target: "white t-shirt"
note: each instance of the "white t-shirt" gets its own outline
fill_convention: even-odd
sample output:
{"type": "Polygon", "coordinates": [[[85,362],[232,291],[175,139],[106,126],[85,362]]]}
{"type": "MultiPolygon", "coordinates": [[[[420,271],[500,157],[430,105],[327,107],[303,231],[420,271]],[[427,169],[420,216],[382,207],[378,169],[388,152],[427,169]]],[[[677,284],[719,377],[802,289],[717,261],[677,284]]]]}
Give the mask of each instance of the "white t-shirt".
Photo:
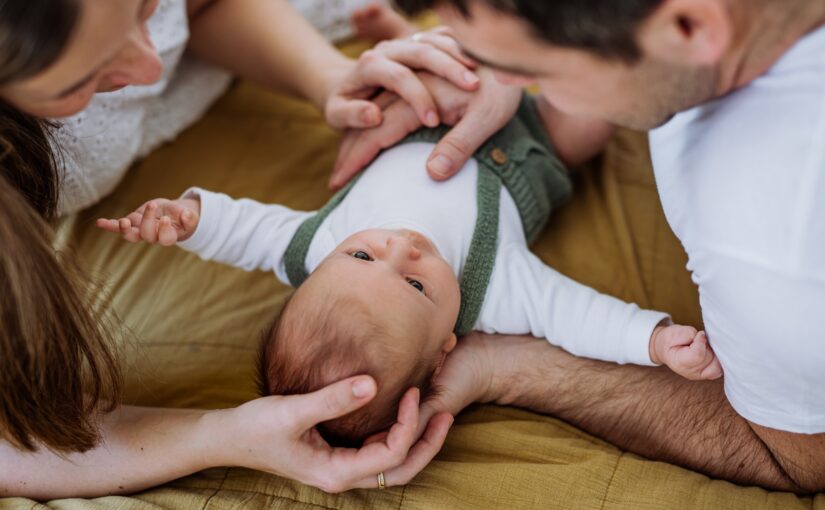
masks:
{"type": "MultiPolygon", "coordinates": [[[[649,340],[655,326],[668,315],[662,313],[643,310],[575,282],[547,266],[528,249],[517,208],[509,193],[502,189],[497,256],[481,312],[474,329],[489,333],[528,334],[544,338],[576,355],[621,363],[652,364],[649,355],[649,340]]],[[[424,169],[434,145],[426,143],[411,143],[394,147],[384,152],[372,163],[346,197],[321,225],[310,246],[305,267],[310,273],[344,240],[356,232],[373,228],[414,230],[428,236],[457,275],[461,275],[476,223],[478,166],[472,159],[457,176],[441,184],[431,180],[424,169]]],[[[281,281],[288,284],[283,256],[297,228],[311,213],[294,211],[279,205],[266,205],[247,199],[233,200],[227,196],[196,189],[188,193],[200,195],[202,214],[198,228],[191,238],[178,244],[207,260],[214,260],[246,269],[273,270],[281,281]]]]}
{"type": "Polygon", "coordinates": [[[825,433],[825,207],[825,27],[802,38],[772,69],[748,86],[728,96],[680,114],[650,135],[655,175],[667,219],[689,255],[688,267],[699,290],[704,320],[709,339],[724,368],[726,396],[739,414],[756,424],[797,433],[825,433]]]}

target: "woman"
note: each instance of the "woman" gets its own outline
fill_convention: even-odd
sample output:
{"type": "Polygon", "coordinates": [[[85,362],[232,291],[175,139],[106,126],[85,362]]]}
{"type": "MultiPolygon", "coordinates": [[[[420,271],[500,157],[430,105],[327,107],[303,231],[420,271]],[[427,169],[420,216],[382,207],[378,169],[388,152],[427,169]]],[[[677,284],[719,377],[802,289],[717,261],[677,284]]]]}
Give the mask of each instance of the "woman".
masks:
{"type": "Polygon", "coordinates": [[[222,90],[227,78],[219,71],[181,60],[183,47],[212,65],[275,89],[293,92],[312,101],[335,127],[368,127],[381,123],[381,109],[367,100],[379,86],[394,91],[413,105],[421,121],[431,126],[439,122],[433,99],[407,66],[425,68],[465,88],[475,88],[477,80],[463,63],[454,43],[441,37],[391,42],[353,64],[332,48],[282,0],[123,0],[115,3],[95,0],[0,0],[0,181],[0,364],[0,494],[44,498],[131,492],[216,465],[239,465],[283,475],[329,491],[372,487],[405,483],[436,455],[452,419],[447,413],[435,417],[417,444],[418,396],[412,389],[401,407],[398,421],[386,438],[358,450],[333,450],[321,441],[313,425],[362,407],[376,394],[375,382],[368,377],[353,377],[310,395],[259,399],[234,409],[214,411],[152,409],[117,405],[120,383],[111,324],[92,314],[92,285],[68,254],[55,255],[49,223],[59,212],[84,206],[105,194],[121,174],[99,179],[100,173],[123,167],[192,122],[222,90]],[[89,114],[72,117],[60,128],[47,119],[76,115],[87,107],[89,114]],[[153,34],[163,41],[159,54],[150,38],[153,34]],[[89,133],[81,129],[95,123],[89,133]],[[112,95],[95,95],[125,89],[112,95]]]}

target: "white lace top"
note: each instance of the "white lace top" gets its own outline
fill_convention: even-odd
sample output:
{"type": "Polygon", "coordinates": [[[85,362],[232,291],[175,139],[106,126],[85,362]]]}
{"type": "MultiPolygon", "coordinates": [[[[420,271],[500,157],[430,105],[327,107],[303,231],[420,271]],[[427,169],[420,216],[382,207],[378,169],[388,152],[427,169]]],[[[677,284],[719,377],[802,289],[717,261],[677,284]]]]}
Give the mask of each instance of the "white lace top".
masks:
{"type": "Polygon", "coordinates": [[[73,117],[60,120],[61,126],[55,133],[55,141],[64,161],[63,176],[59,209],[62,214],[73,212],[93,204],[111,192],[122,179],[130,165],[137,159],[144,156],[163,143],[172,139],[201,116],[210,105],[226,88],[231,75],[183,54],[189,37],[185,0],[161,0],[157,12],[149,21],[148,28],[164,64],[164,70],[160,81],[148,86],[131,86],[116,92],[96,95],[86,109],[73,117]]]}
{"type": "MultiPolygon", "coordinates": [[[[157,11],[148,22],[149,32],[165,66],[160,81],[148,86],[131,86],[115,92],[96,95],[86,109],[75,116],[59,120],[60,127],[55,134],[55,142],[64,162],[59,209],[61,214],[70,213],[92,205],[110,193],[119,183],[132,163],[176,136],[202,116],[206,109],[226,90],[231,78],[227,72],[207,65],[192,56],[184,54],[189,35],[185,0],[161,0],[157,11]]],[[[295,7],[329,39],[335,41],[353,35],[349,20],[354,10],[367,4],[370,0],[291,0],[295,7]]]]}

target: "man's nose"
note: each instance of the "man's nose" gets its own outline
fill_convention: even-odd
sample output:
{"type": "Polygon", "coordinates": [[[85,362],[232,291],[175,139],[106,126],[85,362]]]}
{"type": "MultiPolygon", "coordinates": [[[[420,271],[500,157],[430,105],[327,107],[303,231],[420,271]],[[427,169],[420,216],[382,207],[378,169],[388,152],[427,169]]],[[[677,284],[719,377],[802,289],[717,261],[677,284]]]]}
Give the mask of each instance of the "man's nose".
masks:
{"type": "Polygon", "coordinates": [[[163,69],[163,64],[157,52],[145,27],[141,27],[134,30],[129,39],[128,43],[111,63],[108,70],[110,84],[118,86],[135,85],[148,85],[156,82],[160,79],[163,69]]]}

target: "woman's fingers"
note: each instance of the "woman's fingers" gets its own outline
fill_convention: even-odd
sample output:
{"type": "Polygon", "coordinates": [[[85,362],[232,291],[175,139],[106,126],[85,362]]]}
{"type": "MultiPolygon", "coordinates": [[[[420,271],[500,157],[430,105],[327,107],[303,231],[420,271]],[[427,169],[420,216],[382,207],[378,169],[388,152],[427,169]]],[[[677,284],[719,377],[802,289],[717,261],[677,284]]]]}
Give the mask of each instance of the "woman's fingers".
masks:
{"type": "Polygon", "coordinates": [[[332,189],[340,189],[378,155],[382,150],[395,144],[420,127],[420,122],[414,110],[405,101],[395,101],[384,113],[385,121],[381,126],[369,130],[355,131],[347,134],[342,142],[329,184],[332,189]]]}
{"type": "Polygon", "coordinates": [[[469,59],[462,55],[456,43],[448,37],[441,35],[423,33],[410,40],[395,40],[382,42],[376,47],[376,51],[380,51],[385,57],[402,64],[412,69],[428,71],[449,81],[459,88],[469,91],[475,90],[479,84],[479,77],[466,65],[461,61],[469,59]]]}
{"type": "MultiPolygon", "coordinates": [[[[469,69],[476,69],[477,63],[465,54],[455,38],[451,36],[449,32],[440,31],[437,29],[432,31],[418,33],[411,38],[414,41],[429,44],[447,54],[465,66],[469,69]]],[[[465,82],[467,77],[465,75],[465,82]]]]}
{"type": "MultiPolygon", "coordinates": [[[[405,461],[400,465],[384,472],[385,484],[389,487],[407,484],[421,471],[428,465],[441,449],[446,439],[448,432],[454,421],[453,416],[448,413],[440,413],[431,419],[421,439],[411,448],[405,461]]],[[[377,487],[377,473],[363,478],[355,483],[353,487],[368,489],[377,487]]]]}
{"type": "Polygon", "coordinates": [[[315,392],[290,400],[293,407],[291,414],[294,418],[297,428],[294,432],[299,436],[319,423],[346,415],[366,405],[377,394],[377,387],[374,379],[368,376],[356,376],[330,385],[315,392]]]}

